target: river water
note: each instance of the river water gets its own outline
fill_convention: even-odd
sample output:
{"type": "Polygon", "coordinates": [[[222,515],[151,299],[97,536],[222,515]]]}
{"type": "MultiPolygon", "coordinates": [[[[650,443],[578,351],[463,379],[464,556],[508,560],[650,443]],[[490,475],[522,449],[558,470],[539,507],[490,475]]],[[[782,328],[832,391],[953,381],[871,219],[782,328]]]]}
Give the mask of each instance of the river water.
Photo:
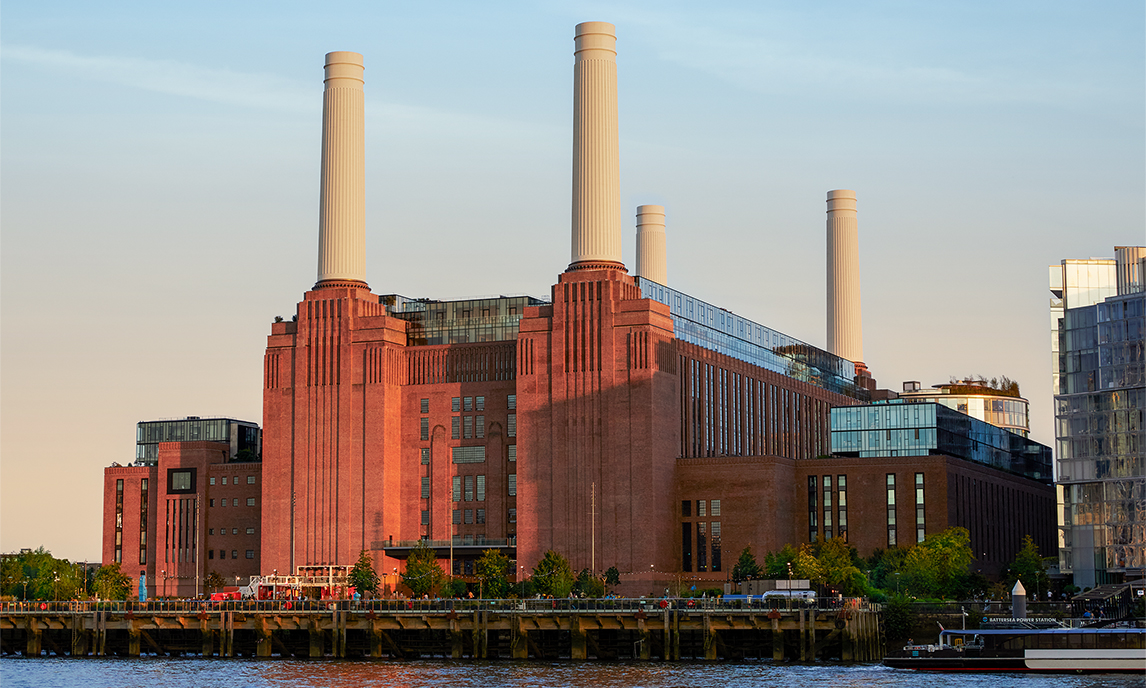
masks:
{"type": "Polygon", "coordinates": [[[890,669],[878,664],[773,664],[769,662],[668,663],[648,662],[497,661],[491,662],[434,660],[400,661],[278,660],[166,658],[106,659],[33,658],[7,657],[0,660],[0,684],[5,688],[26,687],[49,688],[78,686],[82,688],[267,688],[421,686],[461,686],[469,688],[558,688],[566,686],[628,686],[654,688],[676,688],[690,686],[717,686],[724,688],[767,686],[799,687],[860,686],[867,688],[901,687],[972,688],[1140,688],[1146,684],[1142,675],[922,674],[907,670],[890,669]]]}

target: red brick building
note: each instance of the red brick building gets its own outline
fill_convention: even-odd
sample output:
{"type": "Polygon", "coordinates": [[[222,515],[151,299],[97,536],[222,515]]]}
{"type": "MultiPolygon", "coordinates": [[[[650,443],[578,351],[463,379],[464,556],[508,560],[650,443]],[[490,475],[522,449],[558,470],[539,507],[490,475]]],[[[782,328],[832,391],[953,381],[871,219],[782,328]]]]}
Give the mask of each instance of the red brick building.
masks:
{"type": "MultiPolygon", "coordinates": [[[[146,576],[149,597],[191,597],[206,591],[204,581],[211,572],[220,574],[229,586],[260,572],[262,464],[258,461],[238,461],[231,442],[189,440],[158,442],[155,462],[105,468],[102,563],[120,563],[122,571],[137,585],[141,572],[146,576]]],[[[217,422],[228,427],[236,423],[227,419],[208,419],[205,423],[217,422]]]]}

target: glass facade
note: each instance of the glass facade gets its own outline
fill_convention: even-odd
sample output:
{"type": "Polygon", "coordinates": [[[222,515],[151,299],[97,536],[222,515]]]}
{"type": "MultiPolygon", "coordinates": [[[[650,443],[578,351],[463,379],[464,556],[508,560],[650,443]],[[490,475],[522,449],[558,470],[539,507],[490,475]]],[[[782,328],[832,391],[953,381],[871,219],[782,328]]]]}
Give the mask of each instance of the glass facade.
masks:
{"type": "Polygon", "coordinates": [[[426,299],[412,299],[395,294],[379,296],[381,302],[386,306],[388,314],[411,323],[407,336],[407,345],[415,346],[516,340],[518,334],[518,324],[528,306],[544,305],[548,302],[529,296],[506,296],[494,298],[450,301],[441,301],[426,299]]]}
{"type": "Polygon", "coordinates": [[[1029,436],[1029,403],[1025,398],[983,394],[974,394],[952,393],[944,390],[941,384],[938,389],[900,392],[899,399],[909,403],[938,403],[972,417],[1012,431],[1025,437],[1029,436]]]}
{"type": "Polygon", "coordinates": [[[685,294],[638,276],[637,281],[643,297],[668,305],[674,324],[674,336],[678,339],[834,392],[862,400],[870,399],[869,392],[855,384],[855,366],[852,362],[685,294]]]}
{"type": "Polygon", "coordinates": [[[1146,431],[1143,424],[1146,405],[1146,365],[1143,350],[1146,337],[1146,295],[1140,293],[1111,297],[1093,305],[1063,308],[1057,325],[1058,357],[1055,408],[1058,477],[1061,499],[1059,556],[1061,571],[1074,575],[1074,584],[1084,587],[1114,582],[1125,575],[1140,576],[1146,569],[1146,431]]]}
{"type": "Polygon", "coordinates": [[[257,424],[228,418],[210,418],[188,417],[177,420],[146,421],[137,423],[137,438],[136,463],[140,465],[158,465],[158,444],[162,442],[205,441],[227,442],[232,446],[229,455],[230,460],[261,461],[260,431],[257,424]]]}
{"type": "Polygon", "coordinates": [[[831,408],[831,448],[833,454],[862,457],[883,457],[943,454],[973,461],[1047,483],[1052,481],[1051,448],[936,403],[904,403],[898,400],[862,406],[831,408]]]}

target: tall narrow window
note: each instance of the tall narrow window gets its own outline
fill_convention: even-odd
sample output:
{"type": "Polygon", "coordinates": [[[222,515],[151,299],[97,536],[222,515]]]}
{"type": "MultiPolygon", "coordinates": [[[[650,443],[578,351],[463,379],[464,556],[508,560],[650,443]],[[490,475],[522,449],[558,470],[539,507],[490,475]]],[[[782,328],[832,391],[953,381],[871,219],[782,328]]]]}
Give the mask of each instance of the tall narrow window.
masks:
{"type": "Polygon", "coordinates": [[[886,474],[886,481],[887,521],[887,526],[888,538],[887,536],[888,547],[893,547],[897,546],[896,531],[896,495],[895,474],[886,474]]]}
{"type": "Polygon", "coordinates": [[[463,416],[463,437],[470,440],[473,436],[473,416],[463,416]]]}
{"type": "Polygon", "coordinates": [[[818,521],[818,480],[817,476],[808,476],[808,507],[809,529],[809,542],[816,542],[819,534],[818,521]]]}
{"type": "Polygon", "coordinates": [[[474,501],[474,476],[470,475],[464,477],[465,502],[474,501]]]}
{"type": "Polygon", "coordinates": [[[508,492],[508,496],[516,496],[517,490],[517,485],[516,474],[509,474],[507,477],[508,492]]]}
{"type": "Polygon", "coordinates": [[[148,489],[149,491],[149,480],[146,478],[142,478],[140,488],[140,533],[139,564],[147,564],[148,511],[149,505],[148,489]]]}
{"type": "Polygon", "coordinates": [[[516,410],[516,395],[508,395],[507,400],[507,408],[510,410],[516,410]]]}
{"type": "Polygon", "coordinates": [[[451,439],[460,439],[461,417],[459,416],[453,416],[451,419],[451,439]]]}
{"type": "Polygon", "coordinates": [[[429,398],[424,398],[420,400],[420,412],[424,414],[429,412],[429,398]]]}
{"type": "Polygon", "coordinates": [[[484,415],[477,415],[475,418],[475,436],[478,438],[485,438],[485,422],[484,415]]]}
{"type": "Polygon", "coordinates": [[[721,571],[722,562],[721,551],[721,522],[718,521],[710,523],[711,551],[712,551],[711,560],[711,571],[716,572],[721,571]]]}
{"type": "Polygon", "coordinates": [[[451,405],[451,411],[457,413],[455,412],[460,412],[461,408],[461,398],[456,397],[452,398],[451,405]]]}
{"type": "Polygon", "coordinates": [[[682,517],[691,517],[692,511],[691,507],[693,502],[690,500],[682,500],[681,507],[682,511],[681,513],[682,517]]]}
{"type": "Polygon", "coordinates": [[[124,479],[117,479],[116,484],[116,512],[114,561],[117,563],[122,563],[122,528],[123,514],[124,492],[124,479]]]}
{"type": "Polygon", "coordinates": [[[823,523],[824,539],[829,541],[833,536],[833,516],[832,512],[833,498],[833,479],[831,475],[824,475],[823,479],[823,523]]]}
{"type": "Polygon", "coordinates": [[[430,462],[430,452],[429,448],[420,448],[420,461],[422,465],[428,465],[430,462]]]}
{"type": "Polygon", "coordinates": [[[485,396],[476,396],[475,399],[475,411],[485,411],[485,396]]]}
{"type": "Polygon", "coordinates": [[[457,502],[461,501],[462,495],[462,480],[461,476],[453,476],[452,481],[452,501],[457,502]]]}
{"type": "Polygon", "coordinates": [[[478,475],[476,478],[476,495],[477,501],[485,501],[486,497],[486,475],[478,475]]]}
{"type": "Polygon", "coordinates": [[[924,490],[924,473],[915,473],[915,498],[916,520],[916,532],[917,542],[922,542],[925,538],[925,513],[924,490]]]}
{"type": "Polygon", "coordinates": [[[472,412],[473,408],[473,397],[465,397],[463,403],[463,412],[472,412]]]}
{"type": "Polygon", "coordinates": [[[516,462],[517,455],[516,446],[512,444],[508,446],[508,462],[516,462]]]}
{"type": "Polygon", "coordinates": [[[429,439],[429,419],[425,417],[420,419],[420,439],[424,441],[429,439]]]}
{"type": "Polygon", "coordinates": [[[707,541],[706,532],[707,522],[697,522],[697,571],[707,571],[707,541]]]}
{"type": "Polygon", "coordinates": [[[507,435],[510,437],[515,437],[517,429],[516,413],[509,413],[507,419],[507,435]]]}
{"type": "Polygon", "coordinates": [[[430,512],[427,510],[421,510],[421,525],[429,525],[429,516],[430,512]]]}
{"type": "Polygon", "coordinates": [[[697,517],[707,517],[707,504],[706,500],[697,500],[697,517]]]}
{"type": "Polygon", "coordinates": [[[837,501],[838,517],[837,528],[839,537],[847,539],[847,506],[846,475],[837,475],[837,501]]]}
{"type": "MultiPolygon", "coordinates": [[[[692,571],[692,522],[682,522],[682,570],[688,573],[692,571]]],[[[684,504],[690,504],[687,500],[684,504]]]]}
{"type": "Polygon", "coordinates": [[[429,499],[430,495],[430,478],[427,476],[423,476],[421,479],[421,499],[429,499]]]}

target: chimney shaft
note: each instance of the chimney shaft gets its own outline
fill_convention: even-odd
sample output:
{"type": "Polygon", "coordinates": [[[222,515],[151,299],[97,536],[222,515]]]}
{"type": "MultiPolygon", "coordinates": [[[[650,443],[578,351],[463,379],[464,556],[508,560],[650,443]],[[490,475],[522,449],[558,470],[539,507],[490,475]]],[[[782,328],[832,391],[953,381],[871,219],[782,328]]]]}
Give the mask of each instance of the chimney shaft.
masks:
{"type": "Polygon", "coordinates": [[[326,55],[324,84],[318,267],[318,287],[355,283],[359,286],[365,286],[365,202],[363,57],[356,52],[330,52],[326,55]]]}
{"type": "Polygon", "coordinates": [[[855,192],[850,190],[835,190],[827,192],[827,347],[830,352],[861,365],[863,360],[860,296],[860,281],[858,261],[858,235],[856,201],[855,192]]]}
{"type": "Polygon", "coordinates": [[[572,237],[570,270],[610,268],[625,269],[621,259],[621,217],[620,213],[616,53],[615,26],[605,22],[586,22],[577,25],[575,37],[572,237]]]}
{"type": "Polygon", "coordinates": [[[655,205],[642,205],[637,208],[637,236],[636,271],[639,276],[662,285],[667,285],[665,218],[665,210],[663,206],[655,205]]]}

